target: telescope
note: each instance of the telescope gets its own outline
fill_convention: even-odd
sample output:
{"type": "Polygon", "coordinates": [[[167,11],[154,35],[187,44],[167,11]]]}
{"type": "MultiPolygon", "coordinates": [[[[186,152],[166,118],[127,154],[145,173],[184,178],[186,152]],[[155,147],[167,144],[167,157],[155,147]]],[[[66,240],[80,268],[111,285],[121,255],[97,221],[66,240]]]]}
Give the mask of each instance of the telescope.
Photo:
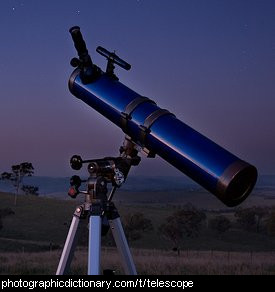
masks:
{"type": "Polygon", "coordinates": [[[128,71],[132,66],[113,53],[99,46],[96,51],[107,59],[107,67],[105,72],[93,63],[85,44],[79,26],[70,28],[71,35],[79,57],[71,59],[71,65],[76,68],[71,75],[69,81],[69,89],[71,93],[97,111],[117,126],[137,145],[147,153],[148,157],[160,156],[169,163],[213,194],[225,204],[230,207],[236,206],[246,199],[251,192],[257,180],[257,168],[226,150],[181,121],[172,113],[165,109],[160,108],[152,99],[141,95],[120,82],[114,72],[115,64],[128,71]]]}

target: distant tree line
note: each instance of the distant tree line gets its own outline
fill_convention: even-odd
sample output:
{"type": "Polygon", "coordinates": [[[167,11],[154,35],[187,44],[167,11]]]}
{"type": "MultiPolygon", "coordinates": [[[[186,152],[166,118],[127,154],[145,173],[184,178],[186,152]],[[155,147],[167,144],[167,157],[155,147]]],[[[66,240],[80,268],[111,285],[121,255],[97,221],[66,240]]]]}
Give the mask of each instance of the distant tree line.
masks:
{"type": "Polygon", "coordinates": [[[268,234],[272,236],[275,236],[275,207],[270,207],[252,206],[254,207],[244,208],[238,208],[235,213],[236,220],[240,227],[248,231],[254,231],[258,233],[262,232],[268,234]]]}
{"type": "MultiPolygon", "coordinates": [[[[225,215],[221,214],[212,216],[190,204],[187,204],[179,208],[169,216],[166,218],[164,223],[160,224],[157,230],[160,237],[162,237],[171,242],[172,248],[179,256],[186,238],[198,237],[200,234],[203,228],[211,230],[218,236],[222,236],[231,229],[242,229],[250,232],[265,233],[271,236],[275,235],[275,208],[261,207],[237,208],[232,215],[225,215]]],[[[139,212],[131,214],[127,214],[123,217],[122,221],[126,237],[131,242],[141,239],[146,233],[154,232],[154,227],[150,219],[146,218],[144,214],[139,212]]],[[[109,232],[105,241],[108,245],[113,245],[114,243],[109,232]]]]}
{"type": "Polygon", "coordinates": [[[235,220],[229,216],[224,215],[206,216],[206,212],[198,209],[191,204],[187,204],[178,209],[170,216],[166,218],[164,223],[160,225],[158,230],[160,235],[168,240],[172,243],[174,252],[176,250],[179,256],[184,242],[185,238],[195,237],[199,236],[203,226],[211,230],[220,236],[232,228],[242,229],[251,232],[264,233],[271,236],[275,236],[275,207],[272,208],[256,206],[245,208],[236,208],[234,214],[235,220]]]}

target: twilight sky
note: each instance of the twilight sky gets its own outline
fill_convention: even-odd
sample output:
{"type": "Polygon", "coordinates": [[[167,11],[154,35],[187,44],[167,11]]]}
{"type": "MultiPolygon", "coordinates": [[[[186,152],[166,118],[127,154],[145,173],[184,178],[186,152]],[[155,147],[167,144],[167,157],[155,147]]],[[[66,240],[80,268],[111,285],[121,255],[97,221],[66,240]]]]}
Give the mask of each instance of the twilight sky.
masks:
{"type": "MultiPolygon", "coordinates": [[[[99,158],[116,154],[124,136],[122,131],[84,103],[72,96],[66,86],[72,70],[68,62],[76,53],[68,31],[71,26],[79,24],[94,63],[105,69],[105,60],[94,51],[100,45],[115,52],[133,66],[129,72],[117,69],[120,81],[139,93],[155,100],[160,107],[168,109],[184,122],[243,159],[257,166],[261,174],[275,173],[275,1],[271,0],[138,0],[43,0],[0,0],[1,41],[0,46],[0,172],[9,170],[11,165],[25,161],[33,162],[36,175],[69,176],[75,172],[69,168],[69,159],[74,154],[80,154],[84,158],[99,158]]],[[[142,163],[132,172],[137,174],[180,175],[178,171],[160,159],[147,159],[142,156],[142,163]]]]}

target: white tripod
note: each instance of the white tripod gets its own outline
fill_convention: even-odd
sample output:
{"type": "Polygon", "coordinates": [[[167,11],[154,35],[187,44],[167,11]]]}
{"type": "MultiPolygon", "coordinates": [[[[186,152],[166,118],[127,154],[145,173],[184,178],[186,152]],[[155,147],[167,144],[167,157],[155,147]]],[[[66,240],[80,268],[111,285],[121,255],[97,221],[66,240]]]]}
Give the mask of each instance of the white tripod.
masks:
{"type": "Polygon", "coordinates": [[[85,201],[75,209],[70,227],[63,250],[56,273],[56,275],[62,275],[68,273],[77,242],[77,234],[79,229],[79,225],[89,219],[88,273],[88,275],[100,275],[102,218],[106,216],[121,259],[125,274],[132,275],[136,275],[137,273],[124,232],[118,212],[115,206],[111,201],[115,191],[124,181],[132,165],[138,165],[140,158],[137,154],[138,152],[132,142],[126,138],[124,144],[120,150],[121,156],[116,158],[110,157],[100,159],[83,161],[80,156],[74,155],[71,160],[71,167],[78,170],[82,167],[82,163],[89,162],[88,169],[90,176],[87,182],[87,191],[79,191],[79,187],[83,181],[77,176],[71,177],[71,187],[68,194],[74,198],[80,193],[85,194],[85,201]],[[107,183],[112,181],[113,187],[107,200],[107,183]]]}

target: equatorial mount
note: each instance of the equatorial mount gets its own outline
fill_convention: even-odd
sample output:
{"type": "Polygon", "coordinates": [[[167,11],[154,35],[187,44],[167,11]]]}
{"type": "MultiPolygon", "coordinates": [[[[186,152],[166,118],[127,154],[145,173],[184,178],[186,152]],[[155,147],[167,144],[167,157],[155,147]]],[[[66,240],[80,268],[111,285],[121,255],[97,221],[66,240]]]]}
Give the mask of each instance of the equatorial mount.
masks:
{"type": "Polygon", "coordinates": [[[70,182],[71,187],[69,189],[68,195],[74,199],[80,193],[87,194],[87,191],[80,191],[79,188],[83,182],[88,182],[88,186],[91,179],[102,177],[106,183],[111,183],[113,188],[112,195],[108,198],[111,199],[114,193],[115,189],[120,187],[125,181],[128,175],[131,166],[137,166],[140,162],[141,158],[138,156],[138,152],[136,144],[126,136],[123,145],[119,148],[120,153],[120,157],[108,157],[97,159],[92,159],[84,160],[78,155],[73,155],[70,161],[71,168],[75,170],[80,170],[84,164],[88,163],[87,169],[90,176],[87,180],[82,180],[79,176],[75,175],[71,177],[70,182]]]}

